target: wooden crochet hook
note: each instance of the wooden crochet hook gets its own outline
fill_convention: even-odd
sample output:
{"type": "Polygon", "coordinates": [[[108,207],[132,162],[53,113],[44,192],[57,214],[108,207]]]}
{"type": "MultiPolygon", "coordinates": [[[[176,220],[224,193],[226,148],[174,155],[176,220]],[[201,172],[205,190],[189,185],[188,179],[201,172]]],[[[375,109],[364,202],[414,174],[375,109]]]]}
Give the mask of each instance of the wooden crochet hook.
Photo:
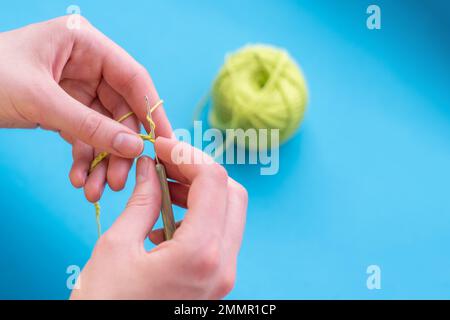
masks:
{"type": "Polygon", "coordinates": [[[156,168],[157,174],[160,182],[162,199],[161,197],[161,215],[163,220],[164,230],[164,237],[166,241],[172,239],[174,234],[176,230],[176,226],[174,217],[168,184],[165,168],[159,161],[157,155],[155,158],[157,163],[156,168]]]}
{"type": "MultiPolygon", "coordinates": [[[[155,149],[156,170],[160,184],[161,188],[161,214],[163,222],[164,230],[164,236],[165,240],[169,240],[173,238],[176,228],[172,205],[168,184],[166,171],[164,166],[159,160],[155,149]]],[[[155,125],[151,113],[152,113],[147,96],[145,97],[147,108],[147,116],[149,120],[150,126],[150,137],[154,142],[156,137],[155,132],[155,125]]]]}

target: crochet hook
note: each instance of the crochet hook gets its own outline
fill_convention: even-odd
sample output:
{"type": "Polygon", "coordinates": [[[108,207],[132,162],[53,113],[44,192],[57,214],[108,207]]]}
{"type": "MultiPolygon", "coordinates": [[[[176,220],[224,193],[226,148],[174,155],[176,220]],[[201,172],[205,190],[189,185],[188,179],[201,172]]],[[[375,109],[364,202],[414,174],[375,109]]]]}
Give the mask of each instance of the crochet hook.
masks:
{"type": "MultiPolygon", "coordinates": [[[[155,149],[156,170],[160,184],[161,190],[161,214],[163,222],[164,230],[164,236],[165,240],[169,240],[173,238],[173,234],[176,232],[176,227],[168,184],[166,171],[164,166],[159,160],[155,149]]],[[[154,141],[156,137],[155,132],[155,126],[151,114],[152,110],[151,110],[147,96],[145,97],[147,108],[147,116],[149,120],[150,126],[150,138],[154,141]]]]}

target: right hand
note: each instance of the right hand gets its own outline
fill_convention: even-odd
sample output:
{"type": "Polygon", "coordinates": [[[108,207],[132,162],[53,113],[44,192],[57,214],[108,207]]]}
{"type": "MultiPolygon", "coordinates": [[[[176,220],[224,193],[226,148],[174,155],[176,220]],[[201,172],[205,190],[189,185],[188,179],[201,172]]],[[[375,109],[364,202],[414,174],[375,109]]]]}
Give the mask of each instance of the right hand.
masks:
{"type": "Polygon", "coordinates": [[[160,160],[164,163],[169,177],[179,182],[170,182],[170,189],[173,203],[187,209],[185,218],[175,233],[173,239],[163,242],[162,230],[151,230],[159,216],[161,193],[153,160],[146,157],[140,158],[137,165],[136,187],[125,210],[115,223],[100,239],[90,259],[80,275],[80,288],[72,292],[71,299],[216,299],[224,297],[234,286],[237,258],[243,234],[247,204],[247,193],[243,187],[228,176],[224,168],[210,160],[200,163],[192,161],[205,156],[202,152],[184,143],[160,137],[156,141],[155,148],[160,160]],[[174,160],[174,149],[190,155],[190,163],[180,163],[174,160]],[[144,241],[148,236],[157,246],[148,253],[144,247],[144,241]]]}

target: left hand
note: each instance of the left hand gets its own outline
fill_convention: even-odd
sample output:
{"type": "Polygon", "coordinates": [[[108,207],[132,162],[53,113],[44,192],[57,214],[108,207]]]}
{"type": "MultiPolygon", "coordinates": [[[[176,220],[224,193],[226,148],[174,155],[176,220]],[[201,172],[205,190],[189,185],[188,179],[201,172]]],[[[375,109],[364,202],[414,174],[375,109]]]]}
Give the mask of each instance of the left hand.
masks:
{"type": "MultiPolygon", "coordinates": [[[[149,129],[145,118],[147,113],[144,96],[148,95],[151,105],[159,100],[158,94],[147,71],[121,48],[95,28],[85,19],[81,17],[81,29],[72,29],[67,26],[69,15],[0,34],[0,127],[31,128],[39,127],[56,131],[73,146],[73,164],[70,174],[70,180],[75,187],[84,187],[87,200],[94,202],[100,199],[106,180],[113,191],[123,189],[133,160],[143,151],[143,142],[137,134],[140,130],[139,120],[149,129]],[[95,155],[102,151],[112,153],[88,176],[89,166],[95,155]],[[136,115],[129,118],[121,124],[114,120],[131,111],[136,115]]],[[[170,137],[172,131],[163,109],[159,107],[153,114],[157,127],[157,135],[170,137]]]]}

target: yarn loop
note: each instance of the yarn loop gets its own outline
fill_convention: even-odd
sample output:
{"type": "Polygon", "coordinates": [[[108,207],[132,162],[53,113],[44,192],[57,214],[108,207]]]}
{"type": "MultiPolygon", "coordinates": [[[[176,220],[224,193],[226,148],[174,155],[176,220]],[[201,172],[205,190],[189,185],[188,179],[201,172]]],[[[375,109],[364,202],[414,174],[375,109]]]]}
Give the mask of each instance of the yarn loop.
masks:
{"type": "MultiPolygon", "coordinates": [[[[155,105],[147,110],[146,119],[149,125],[150,129],[150,134],[138,134],[144,141],[150,141],[151,143],[155,143],[155,131],[156,125],[154,121],[151,116],[152,112],[156,109],[163,104],[163,100],[158,100],[155,105]]],[[[100,163],[109,156],[109,152],[103,151],[98,154],[93,160],[90,165],[89,174],[91,174],[100,163]]],[[[101,210],[100,204],[98,201],[94,203],[97,231],[98,237],[100,238],[102,232],[100,216],[101,210]]],[[[120,123],[130,117],[134,115],[134,112],[130,111],[122,116],[118,119],[116,121],[120,123]]],[[[148,102],[147,96],[145,96],[146,101],[148,102]]]]}

